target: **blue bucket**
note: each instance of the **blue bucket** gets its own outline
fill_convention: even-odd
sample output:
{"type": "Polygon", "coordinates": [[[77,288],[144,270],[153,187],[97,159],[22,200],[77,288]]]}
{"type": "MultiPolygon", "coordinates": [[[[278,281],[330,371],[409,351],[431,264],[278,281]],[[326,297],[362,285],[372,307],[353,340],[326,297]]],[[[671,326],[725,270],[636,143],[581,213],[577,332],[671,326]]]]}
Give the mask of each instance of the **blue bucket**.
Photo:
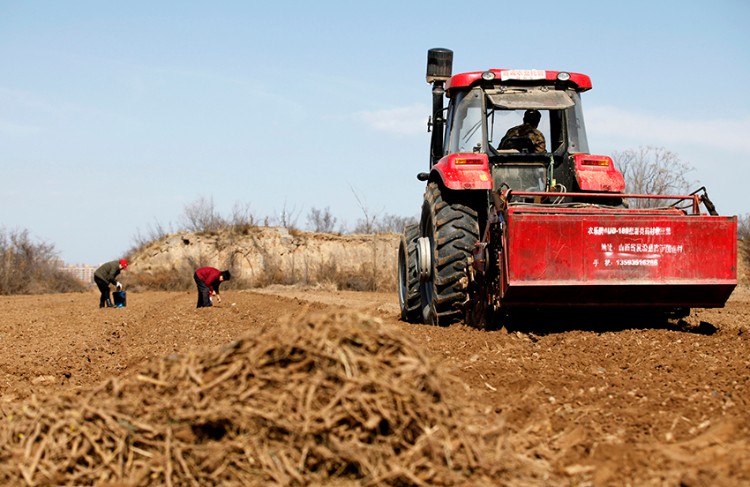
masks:
{"type": "Polygon", "coordinates": [[[126,305],[126,292],[124,291],[117,291],[112,294],[113,295],[114,305],[119,308],[127,306],[126,305]]]}

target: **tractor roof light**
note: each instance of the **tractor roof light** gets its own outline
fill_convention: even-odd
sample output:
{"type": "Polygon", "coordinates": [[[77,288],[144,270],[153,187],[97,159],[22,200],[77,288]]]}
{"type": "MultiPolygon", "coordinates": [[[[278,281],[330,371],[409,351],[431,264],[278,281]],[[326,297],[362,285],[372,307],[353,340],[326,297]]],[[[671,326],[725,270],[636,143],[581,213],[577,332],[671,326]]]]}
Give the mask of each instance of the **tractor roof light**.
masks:
{"type": "Polygon", "coordinates": [[[495,79],[496,75],[493,71],[488,70],[483,72],[481,76],[483,80],[487,81],[491,81],[495,79]]]}
{"type": "Polygon", "coordinates": [[[566,72],[559,72],[557,75],[557,80],[562,82],[569,81],[571,77],[570,73],[566,72]]]}

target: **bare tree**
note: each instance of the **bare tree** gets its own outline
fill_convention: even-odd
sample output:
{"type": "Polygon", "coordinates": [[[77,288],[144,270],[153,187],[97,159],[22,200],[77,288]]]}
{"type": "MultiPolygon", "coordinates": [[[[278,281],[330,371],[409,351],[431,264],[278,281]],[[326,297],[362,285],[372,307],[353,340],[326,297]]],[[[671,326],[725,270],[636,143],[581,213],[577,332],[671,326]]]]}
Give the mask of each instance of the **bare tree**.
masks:
{"type": "Polygon", "coordinates": [[[329,233],[334,233],[334,231],[337,220],[331,213],[329,207],[327,207],[323,210],[313,207],[308,214],[307,219],[308,228],[314,232],[329,233]]]}
{"type": "Polygon", "coordinates": [[[232,230],[236,233],[246,233],[251,229],[257,227],[257,219],[250,209],[250,204],[240,204],[238,201],[233,207],[232,212],[231,221],[232,230]]]}
{"type": "MultiPolygon", "coordinates": [[[[694,170],[690,164],[680,160],[678,155],[664,148],[647,146],[635,150],[631,149],[614,153],[613,157],[624,176],[626,184],[625,192],[636,194],[673,195],[688,194],[696,183],[687,179],[687,174],[694,170]]],[[[665,199],[631,199],[630,206],[636,208],[643,208],[661,206],[665,205],[665,199]]]]}
{"type": "Polygon", "coordinates": [[[417,217],[406,217],[389,214],[384,214],[376,224],[376,231],[380,233],[401,233],[406,226],[420,223],[417,217]]]}
{"type": "Polygon", "coordinates": [[[170,233],[162,224],[157,221],[153,224],[149,224],[146,228],[145,233],[142,233],[140,228],[136,228],[136,233],[133,238],[135,247],[130,250],[129,253],[133,253],[139,249],[146,246],[152,242],[161,240],[170,233]]]}
{"type": "Polygon", "coordinates": [[[375,233],[375,230],[377,222],[377,216],[372,216],[370,219],[367,215],[363,218],[359,218],[351,233],[356,234],[370,234],[375,233]]]}
{"type": "Polygon", "coordinates": [[[297,230],[297,220],[298,220],[300,211],[294,207],[290,208],[287,207],[287,201],[285,200],[281,211],[277,219],[279,226],[285,228],[289,230],[297,230]]]}
{"type": "Polygon", "coordinates": [[[746,241],[750,241],[750,213],[747,213],[738,217],[738,236],[739,240],[746,241]]]}
{"type": "Polygon", "coordinates": [[[211,198],[200,197],[200,198],[184,207],[182,218],[182,223],[187,231],[196,232],[214,232],[228,225],[227,223],[215,209],[212,196],[211,198]]]}
{"type": "Polygon", "coordinates": [[[353,232],[354,233],[370,234],[375,232],[377,218],[377,214],[372,214],[366,204],[365,205],[359,196],[350,184],[350,188],[359,206],[363,213],[363,218],[358,219],[357,223],[353,232]]]}

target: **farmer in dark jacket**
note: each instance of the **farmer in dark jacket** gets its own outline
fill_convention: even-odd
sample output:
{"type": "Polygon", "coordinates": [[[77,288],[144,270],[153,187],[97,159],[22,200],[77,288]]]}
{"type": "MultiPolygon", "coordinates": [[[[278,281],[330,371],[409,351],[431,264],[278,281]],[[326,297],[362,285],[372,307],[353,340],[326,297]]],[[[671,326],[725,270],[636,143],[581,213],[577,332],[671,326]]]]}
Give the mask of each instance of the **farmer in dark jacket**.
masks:
{"type": "Polygon", "coordinates": [[[230,280],[231,276],[229,270],[221,271],[212,267],[203,267],[196,270],[194,274],[194,279],[196,283],[198,291],[198,296],[197,307],[212,307],[211,295],[215,296],[220,304],[221,300],[219,292],[219,287],[222,281],[230,280]]]}
{"type": "Polygon", "coordinates": [[[125,259],[122,259],[108,262],[100,266],[94,273],[94,280],[101,294],[100,299],[100,308],[106,307],[110,308],[114,307],[110,297],[110,291],[109,284],[114,285],[118,291],[122,290],[122,286],[117,277],[121,271],[127,269],[128,263],[125,259]]]}

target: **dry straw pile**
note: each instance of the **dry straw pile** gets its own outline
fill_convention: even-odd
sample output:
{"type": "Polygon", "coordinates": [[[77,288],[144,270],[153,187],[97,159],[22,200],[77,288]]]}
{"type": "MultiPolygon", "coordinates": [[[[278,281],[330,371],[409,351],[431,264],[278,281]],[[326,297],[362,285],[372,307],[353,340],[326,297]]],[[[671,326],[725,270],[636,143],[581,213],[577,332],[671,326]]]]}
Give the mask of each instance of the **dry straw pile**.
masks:
{"type": "Polygon", "coordinates": [[[144,373],[124,381],[113,379],[87,394],[30,401],[4,412],[0,434],[0,482],[4,485],[108,485],[113,486],[176,485],[477,485],[499,477],[511,458],[501,445],[499,433],[479,428],[469,411],[450,401],[450,377],[394,328],[386,327],[373,317],[349,314],[324,314],[273,325],[206,354],[166,357],[144,373]]]}

